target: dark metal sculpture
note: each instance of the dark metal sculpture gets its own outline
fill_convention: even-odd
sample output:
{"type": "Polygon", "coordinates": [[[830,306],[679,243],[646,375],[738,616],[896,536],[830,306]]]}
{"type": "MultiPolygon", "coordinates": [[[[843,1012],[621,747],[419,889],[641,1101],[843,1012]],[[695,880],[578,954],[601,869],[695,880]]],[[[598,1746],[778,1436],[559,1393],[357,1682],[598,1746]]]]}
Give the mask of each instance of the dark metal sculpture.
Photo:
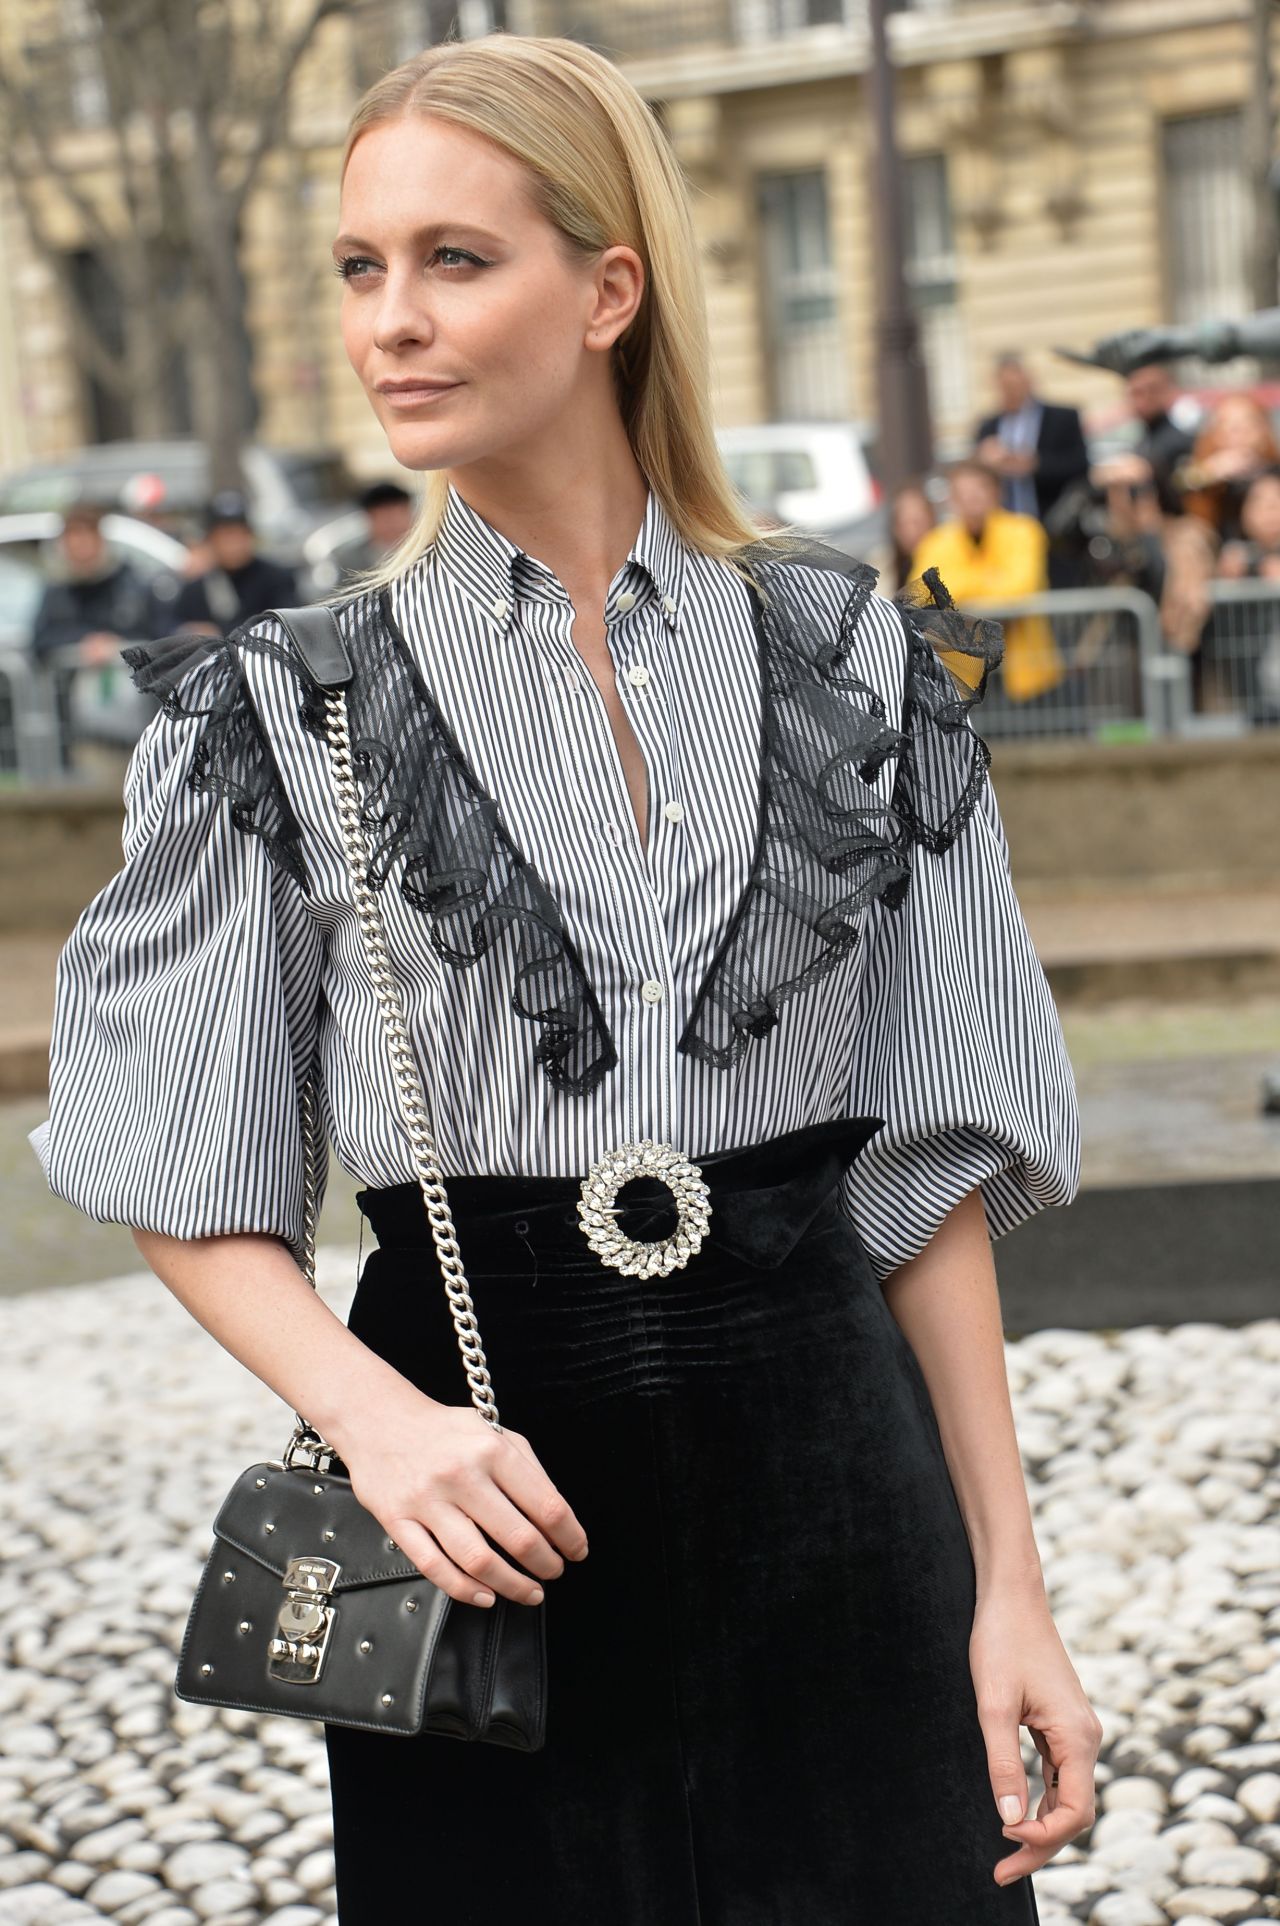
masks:
{"type": "Polygon", "coordinates": [[[1222,363],[1244,355],[1266,360],[1280,359],[1280,309],[1275,307],[1237,321],[1216,320],[1192,326],[1165,325],[1124,330],[1097,341],[1088,353],[1058,346],[1055,353],[1076,364],[1107,369],[1124,376],[1141,366],[1193,356],[1207,363],[1222,363]]]}

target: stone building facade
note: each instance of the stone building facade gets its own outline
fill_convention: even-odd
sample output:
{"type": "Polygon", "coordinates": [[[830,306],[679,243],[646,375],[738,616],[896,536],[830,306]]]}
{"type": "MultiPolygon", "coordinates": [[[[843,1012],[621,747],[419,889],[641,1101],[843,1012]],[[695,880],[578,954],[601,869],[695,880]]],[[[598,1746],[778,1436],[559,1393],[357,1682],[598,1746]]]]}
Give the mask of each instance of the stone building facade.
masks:
{"type": "MultiPolygon", "coordinates": [[[[906,171],[908,269],[923,320],[936,427],[944,450],[958,448],[987,402],[990,360],[1002,348],[1023,349],[1046,394],[1105,412],[1119,399],[1115,379],[1062,363],[1052,351],[1124,326],[1247,310],[1250,201],[1245,162],[1250,0],[900,0],[892,24],[906,171]]],[[[660,112],[693,187],[714,346],[717,411],[725,424],[794,417],[874,419],[875,200],[868,106],[866,0],[616,0],[461,0],[460,30],[570,31],[609,51],[660,112]]],[[[377,71],[447,30],[454,13],[445,0],[381,0],[325,22],[298,80],[287,145],[271,157],[250,206],[243,245],[262,440],[293,446],[336,445],[361,475],[386,471],[385,444],[342,353],[328,248],[336,224],[338,155],[350,106],[377,71]]],[[[0,289],[0,467],[36,458],[102,432],[89,386],[76,364],[54,277],[28,246],[18,208],[7,192],[0,201],[0,233],[9,270],[0,289]]],[[[91,124],[64,132],[82,145],[87,176],[109,164],[109,142],[91,124]]],[[[71,208],[53,213],[69,250],[83,246],[71,208]]],[[[51,0],[27,0],[32,15],[46,16],[51,0]]]]}

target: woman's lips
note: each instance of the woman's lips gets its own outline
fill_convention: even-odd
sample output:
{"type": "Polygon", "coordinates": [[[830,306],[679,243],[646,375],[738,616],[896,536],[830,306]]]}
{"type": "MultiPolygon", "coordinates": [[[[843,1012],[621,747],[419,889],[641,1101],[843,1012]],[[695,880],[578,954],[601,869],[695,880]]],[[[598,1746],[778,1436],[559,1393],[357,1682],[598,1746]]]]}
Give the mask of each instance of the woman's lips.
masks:
{"type": "Polygon", "coordinates": [[[383,401],[397,410],[409,410],[438,401],[457,390],[462,384],[456,383],[443,387],[426,387],[415,389],[385,390],[381,391],[383,401]]]}

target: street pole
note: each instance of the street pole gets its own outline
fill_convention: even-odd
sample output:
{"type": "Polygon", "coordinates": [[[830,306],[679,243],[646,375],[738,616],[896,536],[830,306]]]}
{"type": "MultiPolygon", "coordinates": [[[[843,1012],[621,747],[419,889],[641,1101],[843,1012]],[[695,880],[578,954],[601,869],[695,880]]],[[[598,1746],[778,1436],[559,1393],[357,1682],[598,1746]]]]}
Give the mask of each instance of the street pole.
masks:
{"type": "Polygon", "coordinates": [[[1278,284],[1277,259],[1279,239],[1274,171],[1275,153],[1275,116],[1273,104],[1273,64],[1271,50],[1271,28],[1275,13],[1274,0],[1252,0],[1250,27],[1250,94],[1246,111],[1247,164],[1252,212],[1249,285],[1257,309],[1270,309],[1276,305],[1278,284]]]}
{"type": "Polygon", "coordinates": [[[879,460],[883,485],[890,492],[931,466],[933,452],[926,371],[921,349],[919,323],[911,301],[905,271],[902,171],[896,143],[893,70],[890,62],[886,26],[889,0],[868,0],[872,59],[868,80],[876,143],[876,367],[879,408],[879,460]]]}

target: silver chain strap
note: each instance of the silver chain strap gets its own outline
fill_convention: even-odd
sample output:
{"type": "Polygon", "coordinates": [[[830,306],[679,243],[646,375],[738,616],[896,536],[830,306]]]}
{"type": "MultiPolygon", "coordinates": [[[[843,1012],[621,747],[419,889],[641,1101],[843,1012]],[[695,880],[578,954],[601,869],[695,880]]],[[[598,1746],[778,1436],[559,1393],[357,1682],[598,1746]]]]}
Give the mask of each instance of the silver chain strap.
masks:
{"type": "MultiPolygon", "coordinates": [[[[502,1428],[429,1122],[425,1093],[408,1032],[403,1005],[390,959],[380,902],[367,881],[368,856],[354,771],[345,690],[326,691],[326,726],[341,838],[351,880],[366,961],[382,1013],[399,1109],[410,1140],[416,1174],[421,1186],[473,1406],[496,1432],[502,1428]]],[[[315,1090],[310,1078],[303,1089],[304,1199],[303,1269],[315,1286],[315,1249],[320,1145],[315,1090]]],[[[297,1426],[285,1462],[295,1449],[310,1457],[334,1452],[296,1412],[297,1426]]]]}

